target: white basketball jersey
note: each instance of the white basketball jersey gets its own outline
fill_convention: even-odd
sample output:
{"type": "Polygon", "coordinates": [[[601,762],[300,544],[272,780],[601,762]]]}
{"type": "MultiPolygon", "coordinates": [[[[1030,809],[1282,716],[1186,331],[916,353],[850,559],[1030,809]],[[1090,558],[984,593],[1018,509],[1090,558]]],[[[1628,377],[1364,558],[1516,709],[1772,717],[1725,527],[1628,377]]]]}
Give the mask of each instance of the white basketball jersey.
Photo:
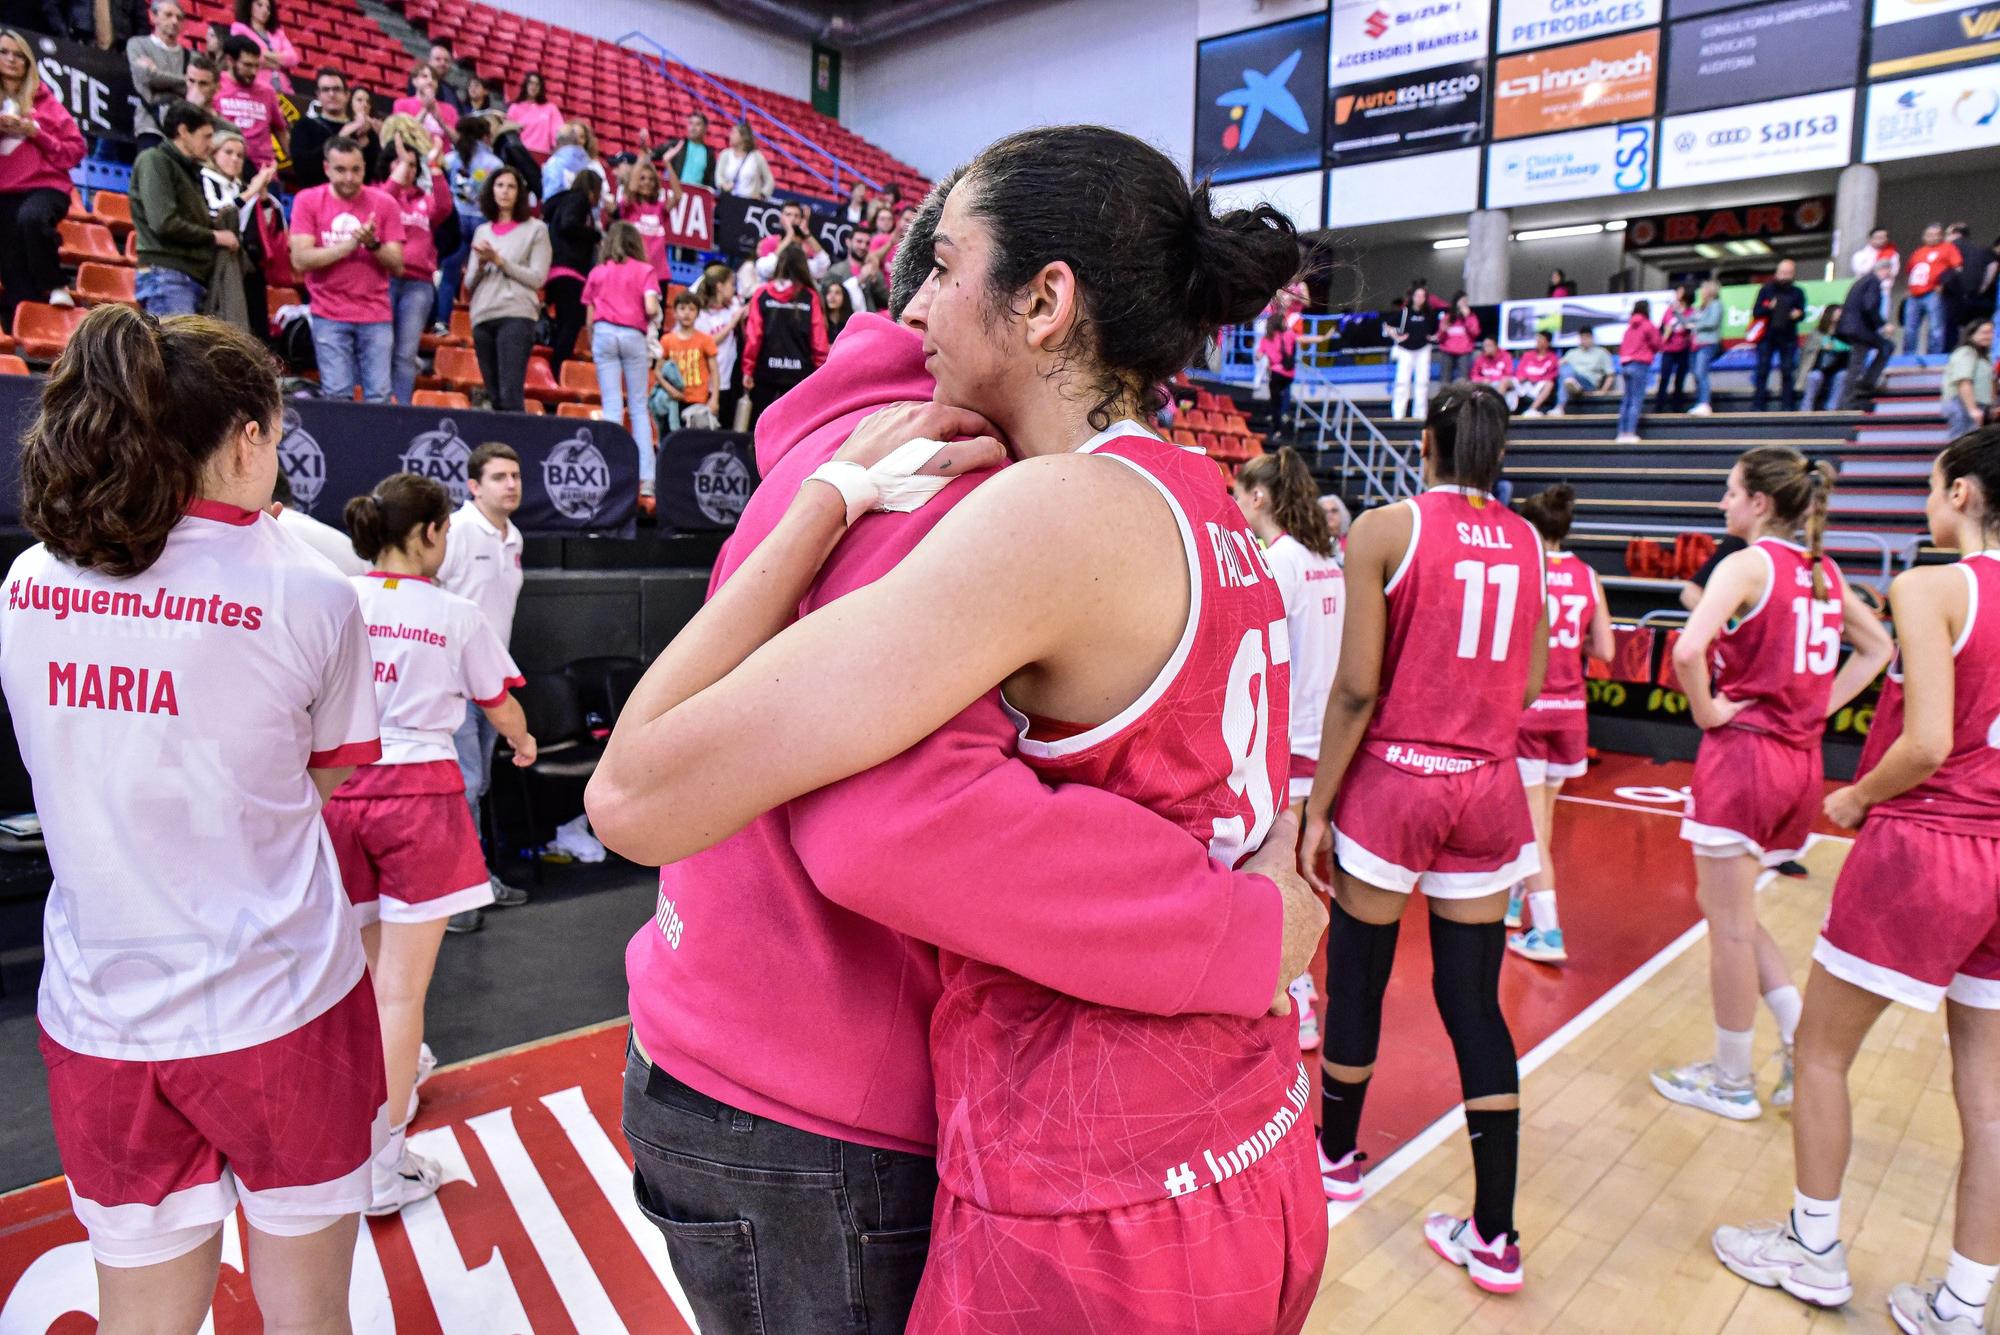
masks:
{"type": "Polygon", "coordinates": [[[1326,704],[1338,665],[1344,614],[1344,573],[1336,558],[1318,556],[1287,533],[1274,540],[1264,555],[1283,599],[1290,642],[1291,661],[1290,716],[1290,752],[1296,756],[1317,760],[1326,704]]]}

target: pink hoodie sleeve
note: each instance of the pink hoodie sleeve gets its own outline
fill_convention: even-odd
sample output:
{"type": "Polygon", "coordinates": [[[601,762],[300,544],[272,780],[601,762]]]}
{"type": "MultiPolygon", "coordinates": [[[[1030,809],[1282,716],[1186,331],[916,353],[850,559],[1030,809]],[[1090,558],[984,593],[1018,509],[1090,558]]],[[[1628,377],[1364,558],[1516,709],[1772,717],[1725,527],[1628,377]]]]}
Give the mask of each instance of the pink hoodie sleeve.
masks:
{"type": "Polygon", "coordinates": [[[1080,1000],[1151,1014],[1215,1013],[1254,1017],[1266,1014],[1275,993],[1282,934],[1282,899],[1266,877],[1231,871],[1210,859],[1203,845],[1169,819],[1107,791],[1083,785],[1047,786],[1013,751],[1018,736],[995,691],[899,757],[789,804],[791,844],[822,894],[851,910],[948,951],[995,965],[1080,1000]]]}

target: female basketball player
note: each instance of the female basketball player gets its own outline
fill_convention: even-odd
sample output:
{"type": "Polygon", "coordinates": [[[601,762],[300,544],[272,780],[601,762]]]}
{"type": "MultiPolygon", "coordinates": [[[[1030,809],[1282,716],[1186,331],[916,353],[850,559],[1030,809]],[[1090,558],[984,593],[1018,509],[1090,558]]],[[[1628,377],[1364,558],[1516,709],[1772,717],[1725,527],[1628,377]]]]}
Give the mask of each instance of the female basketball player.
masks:
{"type": "Polygon", "coordinates": [[[1489,1292],[1515,1292],[1524,1275],[1512,1211],[1518,1156],[1518,1073],[1512,1038],[1498,1004],[1507,888],[1539,865],[1534,830],[1513,758],[1519,714],[1540,692],[1548,649],[1541,543],[1533,528],[1492,496],[1505,449],[1508,409],[1491,387],[1458,383],[1432,401],[1421,440],[1427,491],[1357,519],[1346,547],[1348,606],[1340,665],[1325,716],[1319,768],[1306,804],[1301,858],[1311,876],[1329,845],[1335,864],[1327,955],[1328,1000],[1320,1145],[1322,1184],[1332,1200],[1358,1200],[1362,1193],[1358,1125],[1379,1042],[1382,1006],[1403,913],[1418,888],[1428,900],[1435,1000],[1456,1053],[1476,1171],[1476,1200],[1470,1218],[1433,1213],[1424,1225],[1428,1244],[1489,1292]]]}
{"type": "Polygon", "coordinates": [[[532,765],[537,747],[509,690],[525,681],[477,605],[433,583],[445,556],[452,509],[446,489],[434,481],[403,472],[346,505],[343,516],[356,552],[374,567],[354,581],[369,634],[384,743],[382,759],[359,769],[333,794],[324,811],[346,889],[360,922],[381,1021],[385,1073],[394,1129],[374,1161],[371,1215],[388,1214],[436,1192],[440,1166],[405,1147],[407,1125],[414,1116],[426,994],[446,923],[453,914],[492,903],[492,888],[466,801],[452,736],[474,700],[511,745],[516,766],[532,765]]]}
{"type": "Polygon", "coordinates": [[[1673,663],[1702,736],[1681,836],[1693,846],[1699,903],[1709,925],[1710,979],[1717,1034],[1713,1059],[1654,1071],[1651,1083],[1667,1099],[1736,1120],[1755,1119],[1762,1111],[1751,1075],[1751,1049],[1759,993],[1777,1020],[1784,1061],[1771,1104],[1784,1108],[1792,1103],[1792,1051],[1801,1002],[1781,953],[1756,918],[1754,897],[1760,873],[1800,854],[1823,788],[1821,740],[1825,718],[1855,697],[1888,663],[1892,648],[1887,632],[1850,590],[1821,545],[1834,469],[1784,446],[1750,449],[1733,465],[1720,506],[1728,532],[1750,544],[1719,563],[1673,649],[1673,663]],[[1842,638],[1856,649],[1836,672],[1842,638]]]}
{"type": "Polygon", "coordinates": [[[96,1261],[101,1329],[190,1333],[202,1326],[216,1287],[222,1223],[240,1204],[249,1223],[248,1271],[268,1328],[344,1331],[358,1212],[369,1203],[369,1155],[387,1123],[375,1006],[319,812],[323,794],[380,754],[365,625],[347,581],[265,515],[278,472],[281,400],[270,353],[240,332],[204,317],[153,318],[110,304],[84,319],[43,386],[39,412],[21,443],[24,523],[41,540],[14,561],[0,618],[0,673],[53,865],[38,1013],[58,1150],[96,1261]]]}
{"type": "MultiPolygon", "coordinates": [[[[1289,796],[1296,817],[1310,788],[1320,746],[1320,727],[1339,657],[1342,617],[1343,571],[1334,551],[1334,540],[1313,476],[1296,450],[1285,446],[1276,453],[1257,456],[1240,468],[1232,488],[1239,508],[1260,544],[1285,606],[1291,665],[1290,781],[1289,796]]],[[[1291,983],[1290,991],[1299,1015],[1301,1049],[1317,1048],[1321,1033],[1313,1005],[1315,989],[1310,970],[1291,983]]]]}
{"type": "Polygon", "coordinates": [[[1963,1146],[1952,1249],[1945,1276],[1923,1287],[1900,1283],[1888,1296],[1892,1317],[1907,1335],[1968,1335],[1981,1330],[2000,1267],[2000,745],[2000,429],[1990,427],[1958,437],[1933,468],[1926,508],[1932,542],[1963,554],[1957,565],[1917,567],[1898,576],[1889,591],[1901,657],[1882,693],[1856,782],[1825,797],[1826,816],[1860,832],[1838,879],[1827,924],[1819,941],[1798,1035],[1798,1087],[1792,1122],[1797,1180],[1791,1216],[1779,1223],[1716,1230],[1716,1254],[1736,1274],[1822,1307],[1843,1303],[1853,1294],[1840,1232],[1840,1194],[1853,1136],[1846,1074],[1871,1027],[1891,1000],[1932,1011],[1945,1002],[1963,1146]]]}
{"type": "Polygon", "coordinates": [[[1534,923],[1528,932],[1508,935],[1508,948],[1530,960],[1558,965],[1568,958],[1557,912],[1552,846],[1555,805],[1564,781],[1585,773],[1588,743],[1583,655],[1609,662],[1615,649],[1606,600],[1594,571],[1580,559],[1560,549],[1573,521],[1575,492],[1568,484],[1557,484],[1526,499],[1520,512],[1540,534],[1544,553],[1549,638],[1547,667],[1542,691],[1521,718],[1517,760],[1533,820],[1540,865],[1510,892],[1506,921],[1509,928],[1521,925],[1523,886],[1534,923]]]}
{"type": "MultiPolygon", "coordinates": [[[[1162,443],[1137,425],[1161,385],[1223,324],[1249,320],[1298,266],[1292,229],[1268,208],[1217,217],[1166,157],[1132,137],[1096,127],[1057,127],[1010,136],[985,150],[951,192],[935,237],[935,268],[904,318],[922,328],[941,403],[879,412],[800,492],[785,520],[654,665],[622,718],[589,794],[594,828],[617,849],[648,861],[681,857],[722,838],[759,812],[893,756],[997,686],[1022,719],[1021,754],[1050,782],[1081,782],[1121,792],[1183,823],[1226,866],[1262,842],[1280,816],[1287,761],[1281,601],[1251,536],[1205,459],[1162,443]],[[881,504],[910,509],[952,475],[998,459],[991,438],[940,446],[932,437],[992,430],[1022,459],[964,497],[893,572],[786,627],[815,569],[846,525],[881,504]]],[[[1274,1017],[1144,1016],[1069,999],[996,967],[946,954],[932,1040],[942,1186],[912,1328],[933,1331],[1168,1329],[1299,1330],[1323,1264],[1325,1215],[1301,1125],[1306,1094],[1291,1025],[1274,1017]]],[[[1312,943],[1293,941],[1284,978],[1300,973],[1312,943]]]]}

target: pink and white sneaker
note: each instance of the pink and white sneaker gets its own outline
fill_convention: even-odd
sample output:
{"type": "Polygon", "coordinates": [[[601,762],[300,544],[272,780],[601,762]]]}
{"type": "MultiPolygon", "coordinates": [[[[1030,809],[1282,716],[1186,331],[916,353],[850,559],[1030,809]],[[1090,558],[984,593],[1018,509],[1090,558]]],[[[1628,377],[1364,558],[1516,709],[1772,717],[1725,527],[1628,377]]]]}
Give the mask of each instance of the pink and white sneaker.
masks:
{"type": "Polygon", "coordinates": [[[1324,1191],[1330,1201],[1348,1203],[1359,1201],[1364,1195],[1363,1175],[1367,1154],[1357,1151],[1350,1151],[1337,1162],[1329,1159],[1324,1149],[1315,1142],[1324,1191]]]}
{"type": "Polygon", "coordinates": [[[1519,1245],[1503,1238],[1492,1242],[1483,1241],[1471,1220],[1440,1213],[1428,1215],[1424,1228],[1426,1241],[1439,1256],[1466,1269],[1474,1284],[1488,1292],[1503,1294],[1518,1292],[1524,1284],[1524,1270],[1519,1245]]]}

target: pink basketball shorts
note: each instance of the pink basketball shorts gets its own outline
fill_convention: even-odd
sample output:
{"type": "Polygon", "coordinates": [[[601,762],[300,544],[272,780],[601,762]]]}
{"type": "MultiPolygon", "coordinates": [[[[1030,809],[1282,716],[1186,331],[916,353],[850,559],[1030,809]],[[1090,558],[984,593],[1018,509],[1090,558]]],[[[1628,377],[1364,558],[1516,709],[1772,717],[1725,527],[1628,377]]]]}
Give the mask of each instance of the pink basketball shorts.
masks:
{"type": "Polygon", "coordinates": [[[1894,816],[1870,816],[1864,823],[1836,883],[1828,919],[1813,952],[1814,959],[1836,977],[1871,992],[1930,1012],[1944,999],[1987,1009],[2000,1009],[2000,838],[1950,832],[1894,816]]]}
{"type": "Polygon", "coordinates": [[[1539,856],[1521,777],[1513,764],[1489,761],[1459,773],[1420,774],[1390,763],[1364,749],[1356,752],[1336,797],[1333,812],[1335,861],[1348,874],[1379,888],[1406,893],[1418,889],[1433,899],[1477,898],[1505,889],[1539,867],[1539,856]]]}
{"type": "Polygon", "coordinates": [[[1579,708],[1574,710],[1533,710],[1525,713],[1517,740],[1517,767],[1525,786],[1540,786],[1582,776],[1588,768],[1588,722],[1586,710],[1579,708]]]}
{"type": "Polygon", "coordinates": [[[1823,801],[1823,762],[1818,746],[1800,748],[1763,733],[1727,727],[1705,732],[1700,743],[1681,835],[1699,856],[1723,857],[1750,855],[1769,868],[1798,856],[1823,801]]]}
{"type": "Polygon", "coordinates": [[[324,816],[347,892],[359,920],[412,924],[442,919],[493,902],[492,885],[455,761],[436,761],[418,765],[370,766],[356,771],[325,806],[324,816]],[[426,787],[433,791],[398,791],[426,787]]]}

